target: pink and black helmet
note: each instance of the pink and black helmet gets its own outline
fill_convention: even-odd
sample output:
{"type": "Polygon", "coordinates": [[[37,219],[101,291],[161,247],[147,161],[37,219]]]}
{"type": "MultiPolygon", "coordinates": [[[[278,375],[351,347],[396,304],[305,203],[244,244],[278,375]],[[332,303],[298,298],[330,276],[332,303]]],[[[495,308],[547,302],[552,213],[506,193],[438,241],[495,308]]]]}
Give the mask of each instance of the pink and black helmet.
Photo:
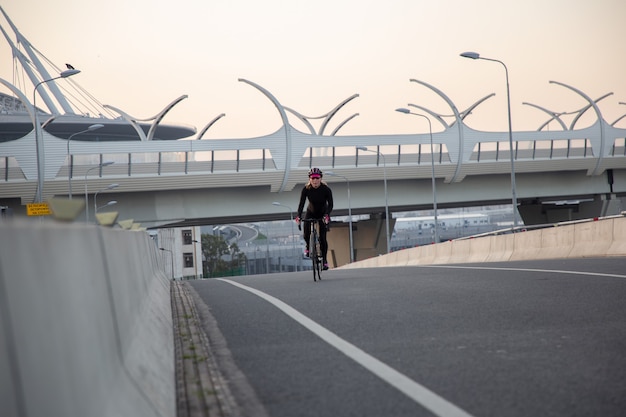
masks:
{"type": "Polygon", "coordinates": [[[311,168],[308,174],[309,178],[322,178],[323,176],[323,175],[322,171],[318,168],[311,168]]]}

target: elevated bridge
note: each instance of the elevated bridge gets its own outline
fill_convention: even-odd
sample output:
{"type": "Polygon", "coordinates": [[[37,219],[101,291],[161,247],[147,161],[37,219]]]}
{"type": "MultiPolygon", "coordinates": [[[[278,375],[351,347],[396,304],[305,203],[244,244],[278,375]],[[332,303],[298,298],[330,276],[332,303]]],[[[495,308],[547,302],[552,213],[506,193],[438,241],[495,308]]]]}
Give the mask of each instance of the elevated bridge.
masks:
{"type": "Polygon", "coordinates": [[[19,139],[0,143],[0,204],[19,214],[24,212],[24,204],[35,201],[39,191],[43,201],[53,196],[89,197],[88,210],[95,211],[94,195],[99,193],[100,203],[115,199],[120,219],[131,218],[147,227],[230,223],[285,218],[288,210],[271,205],[275,200],[295,211],[300,191],[310,167],[319,167],[326,173],[325,180],[332,184],[336,202],[335,214],[382,214],[387,206],[390,212],[430,208],[433,202],[431,183],[433,168],[439,207],[453,207],[506,203],[511,201],[511,151],[514,159],[519,212],[526,225],[611,214],[620,208],[620,198],[626,195],[626,129],[604,120],[596,102],[580,91],[560,83],[585,98],[589,104],[577,111],[573,122],[567,127],[559,113],[545,111],[562,125],[563,131],[544,131],[545,124],[535,131],[512,132],[513,150],[509,145],[509,132],[485,132],[474,130],[465,124],[465,118],[484,98],[462,112],[439,90],[421,81],[414,80],[439,94],[451,106],[453,121],[449,124],[443,117],[421,106],[414,106],[441,124],[443,131],[416,134],[336,136],[338,128],[329,135],[323,133],[327,123],[350,98],[327,114],[320,130],[316,132],[306,117],[284,106],[265,89],[247,80],[241,80],[258,89],[274,104],[281,116],[284,125],[271,135],[245,139],[106,141],[93,140],[97,132],[86,132],[83,141],[57,137],[40,128],[19,139]],[[596,121],[586,128],[576,128],[580,116],[588,110],[596,112],[596,121]],[[292,126],[286,113],[294,114],[309,127],[308,133],[292,126]],[[41,160],[37,161],[35,149],[40,151],[41,160]],[[109,184],[118,184],[116,188],[107,191],[109,184]]]}
{"type": "MultiPolygon", "coordinates": [[[[432,206],[431,164],[434,160],[439,206],[461,206],[511,202],[510,165],[507,132],[477,132],[462,124],[465,145],[460,148],[456,128],[433,134],[435,153],[430,154],[429,134],[353,136],[324,136],[307,134],[288,127],[265,137],[246,139],[96,143],[63,140],[44,133],[46,161],[43,198],[69,194],[71,186],[74,198],[83,198],[85,189],[90,197],[99,190],[100,202],[115,198],[120,216],[132,218],[145,225],[187,224],[210,224],[272,218],[281,215],[270,203],[277,201],[295,207],[309,167],[316,166],[327,172],[332,171],[341,177],[324,176],[333,187],[338,213],[346,213],[348,181],[351,189],[351,207],[354,213],[381,212],[385,205],[384,178],[388,183],[388,205],[391,212],[425,208],[432,206]],[[111,191],[103,190],[113,182],[120,185],[111,191]],[[367,147],[367,152],[356,147],[367,147]]],[[[599,122],[585,129],[559,132],[514,132],[517,190],[522,216],[525,208],[545,201],[586,200],[609,200],[626,194],[626,153],[624,145],[626,130],[604,126],[599,122]],[[602,142],[596,138],[601,129],[605,133],[602,142]]],[[[23,212],[23,204],[34,201],[37,185],[37,170],[33,155],[35,144],[34,133],[0,146],[0,205],[12,207],[15,213],[23,212]]],[[[534,223],[533,219],[524,218],[525,223],[534,223]]]]}

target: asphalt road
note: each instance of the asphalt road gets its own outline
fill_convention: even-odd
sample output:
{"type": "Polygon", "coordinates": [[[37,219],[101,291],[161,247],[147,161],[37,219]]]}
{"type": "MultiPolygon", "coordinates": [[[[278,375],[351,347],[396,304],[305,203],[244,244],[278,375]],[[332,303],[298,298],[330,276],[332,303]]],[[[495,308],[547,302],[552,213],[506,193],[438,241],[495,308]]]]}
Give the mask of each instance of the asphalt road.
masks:
{"type": "Polygon", "coordinates": [[[311,272],[302,272],[190,281],[197,294],[195,303],[202,312],[202,322],[221,371],[245,415],[280,417],[311,416],[501,416],[603,416],[626,416],[626,258],[604,258],[422,267],[395,267],[371,269],[329,270],[320,282],[314,284],[311,272]]]}

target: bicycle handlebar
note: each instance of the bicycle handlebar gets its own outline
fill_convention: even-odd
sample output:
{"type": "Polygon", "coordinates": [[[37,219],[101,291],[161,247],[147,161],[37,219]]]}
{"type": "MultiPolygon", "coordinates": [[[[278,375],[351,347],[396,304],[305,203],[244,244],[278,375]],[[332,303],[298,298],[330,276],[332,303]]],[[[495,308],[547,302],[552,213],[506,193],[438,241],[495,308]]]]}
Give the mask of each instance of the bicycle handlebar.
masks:
{"type": "Polygon", "coordinates": [[[323,218],[315,219],[305,218],[307,219],[300,219],[300,223],[298,225],[298,230],[302,231],[301,227],[301,223],[306,222],[311,222],[309,223],[317,222],[321,222],[325,224],[327,231],[329,228],[329,224],[327,224],[325,223],[323,218]]]}

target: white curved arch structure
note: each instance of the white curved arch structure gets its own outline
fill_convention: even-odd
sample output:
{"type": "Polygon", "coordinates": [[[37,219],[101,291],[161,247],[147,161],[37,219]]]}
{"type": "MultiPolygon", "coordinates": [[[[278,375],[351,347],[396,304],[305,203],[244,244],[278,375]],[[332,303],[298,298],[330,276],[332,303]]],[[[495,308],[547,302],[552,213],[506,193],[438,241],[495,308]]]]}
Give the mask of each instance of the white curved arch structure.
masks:
{"type": "MultiPolygon", "coordinates": [[[[296,116],[301,121],[306,125],[312,135],[313,134],[323,135],[328,124],[335,114],[348,103],[359,96],[359,94],[354,94],[341,102],[334,108],[325,114],[318,116],[306,116],[288,107],[284,106],[285,109],[296,116]],[[324,119],[317,133],[310,120],[314,120],[316,119],[324,119]]],[[[350,116],[340,123],[339,126],[334,129],[330,136],[334,136],[337,132],[340,129],[348,122],[359,115],[359,113],[355,113],[350,116]]]]}
{"type": "Polygon", "coordinates": [[[283,192],[288,182],[291,165],[291,149],[292,151],[291,128],[284,108],[280,103],[269,91],[257,84],[248,80],[240,78],[238,81],[246,83],[254,87],[263,93],[275,106],[279,112],[283,123],[283,128],[285,131],[285,136],[286,148],[283,157],[282,165],[284,170],[283,179],[278,192],[283,192]]]}
{"type": "MultiPolygon", "coordinates": [[[[575,92],[589,102],[589,106],[594,108],[597,118],[597,124],[600,130],[600,134],[599,138],[594,138],[592,141],[592,145],[595,141],[599,148],[599,153],[596,165],[591,174],[592,175],[598,175],[600,166],[605,155],[605,125],[606,123],[598,106],[590,97],[581,91],[573,87],[563,83],[555,81],[549,81],[549,83],[559,85],[569,89],[575,92]]],[[[580,113],[572,124],[572,129],[576,122],[580,118],[580,113]]],[[[580,112],[581,114],[588,109],[586,108],[580,112]]]]}
{"type": "Polygon", "coordinates": [[[182,95],[176,99],[166,106],[163,110],[153,117],[153,122],[150,128],[147,137],[148,142],[153,139],[155,131],[158,125],[169,111],[176,105],[180,102],[188,97],[188,95],[182,95]]]}
{"type": "Polygon", "coordinates": [[[104,105],[105,108],[112,110],[116,112],[126,121],[132,126],[137,133],[141,141],[147,141],[147,138],[144,132],[141,128],[137,122],[137,120],[122,110],[111,105],[104,105]]]}
{"type": "Polygon", "coordinates": [[[541,131],[545,127],[549,125],[555,119],[561,126],[563,130],[568,130],[567,126],[561,118],[561,116],[568,113],[560,113],[552,111],[548,109],[532,103],[526,102],[521,103],[537,109],[538,109],[546,113],[552,117],[542,124],[536,131],[541,131]]]}
{"type": "MultiPolygon", "coordinates": [[[[439,114],[423,106],[418,105],[414,104],[408,103],[408,106],[416,108],[429,114],[443,125],[444,129],[451,127],[456,123],[456,120],[449,124],[442,118],[446,117],[454,117],[454,114],[450,115],[445,115],[439,114]]],[[[459,113],[461,115],[461,119],[465,120],[466,117],[470,115],[475,108],[483,102],[492,97],[495,96],[495,93],[491,93],[471,105],[464,111],[459,113]]]]}
{"type": "Polygon", "coordinates": [[[125,112],[120,109],[110,105],[105,105],[102,107],[115,111],[135,129],[141,141],[151,141],[158,125],[169,111],[177,104],[188,97],[188,95],[182,95],[173,101],[157,114],[149,118],[142,119],[134,117],[125,112]],[[143,130],[137,122],[138,121],[153,121],[148,132],[147,136],[143,130]]]}
{"type": "Polygon", "coordinates": [[[330,136],[335,136],[337,132],[351,120],[356,117],[359,116],[359,113],[355,113],[353,114],[340,123],[338,125],[331,133],[330,136]]]}
{"type": "Polygon", "coordinates": [[[440,96],[449,106],[453,112],[458,128],[458,147],[455,149],[449,149],[450,156],[453,161],[456,160],[456,168],[454,173],[448,182],[455,182],[461,179],[460,175],[461,171],[461,166],[464,161],[470,159],[465,157],[466,153],[466,149],[464,147],[464,130],[468,129],[464,124],[461,116],[456,106],[449,97],[444,94],[443,92],[431,85],[422,81],[415,79],[410,79],[410,82],[416,82],[430,89],[440,96]]]}
{"type": "Polygon", "coordinates": [[[225,113],[221,113],[213,119],[202,129],[200,131],[196,139],[201,140],[203,135],[221,118],[226,116],[226,114],[225,113]]]}
{"type": "MultiPolygon", "coordinates": [[[[322,136],[326,127],[329,122],[340,109],[348,103],[359,96],[359,94],[354,94],[343,101],[325,115],[326,117],[320,128],[319,133],[322,136]]],[[[344,125],[350,120],[358,115],[358,114],[353,115],[343,122],[344,125]]]]}
{"type": "MultiPolygon", "coordinates": [[[[616,120],[609,125],[613,126],[618,123],[618,122],[626,117],[626,112],[625,114],[616,119],[616,120]]],[[[619,102],[620,105],[626,105],[626,103],[622,102],[619,102]]]]}
{"type": "MultiPolygon", "coordinates": [[[[430,142],[429,132],[413,134],[345,135],[339,140],[334,136],[299,131],[288,124],[287,112],[277,99],[266,90],[252,82],[241,80],[255,87],[270,99],[281,115],[282,127],[269,135],[248,138],[181,141],[78,141],[72,144],[72,158],[67,159],[67,141],[43,131],[42,136],[46,143],[45,166],[46,196],[62,194],[70,172],[83,172],[105,158],[116,157],[115,164],[101,171],[103,178],[94,175],[89,181],[94,187],[113,182],[124,184],[124,189],[141,191],[156,187],[179,189],[190,188],[268,186],[271,192],[290,191],[305,178],[311,164],[345,174],[351,182],[368,181],[381,176],[384,168],[374,157],[357,156],[356,147],[361,146],[385,146],[390,152],[386,151],[388,176],[395,179],[430,178],[430,153],[421,154],[421,146],[430,142]],[[323,152],[307,154],[308,149],[328,150],[323,152]]],[[[587,177],[598,177],[610,170],[616,171],[616,178],[623,178],[626,167],[626,129],[605,123],[598,108],[586,94],[574,90],[596,109],[598,120],[589,127],[549,131],[514,131],[514,148],[518,174],[524,175],[545,172],[586,172],[587,177]]],[[[432,86],[418,82],[434,91],[448,103],[454,114],[456,126],[446,125],[443,131],[433,133],[433,141],[440,150],[434,174],[446,183],[459,183],[469,176],[504,175],[510,173],[508,145],[499,149],[500,144],[508,144],[508,132],[477,131],[467,126],[463,119],[478,106],[477,102],[461,114],[447,96],[432,86]]],[[[20,197],[25,203],[34,193],[37,171],[34,159],[34,131],[21,138],[0,143],[0,199],[20,197]]],[[[13,92],[28,104],[25,96],[18,91],[13,92]]],[[[138,126],[138,121],[126,114],[127,119],[138,126]]],[[[561,125],[567,125],[564,118],[561,125]]]]}

